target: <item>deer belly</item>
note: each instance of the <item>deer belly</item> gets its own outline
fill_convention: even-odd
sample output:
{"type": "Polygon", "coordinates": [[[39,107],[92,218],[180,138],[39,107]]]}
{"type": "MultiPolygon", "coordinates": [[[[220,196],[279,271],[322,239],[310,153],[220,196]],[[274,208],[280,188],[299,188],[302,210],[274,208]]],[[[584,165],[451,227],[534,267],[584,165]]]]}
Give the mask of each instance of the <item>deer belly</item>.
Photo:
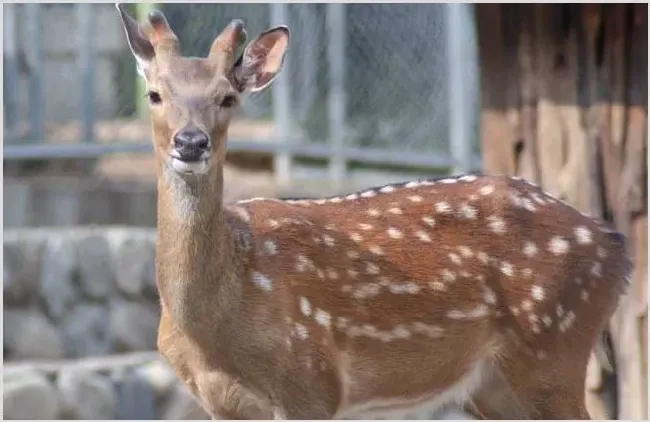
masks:
{"type": "MultiPolygon", "coordinates": [[[[369,394],[372,398],[368,400],[350,400],[338,413],[336,419],[369,419],[373,418],[392,419],[401,419],[416,418],[421,419],[440,418],[442,411],[455,408],[459,409],[470,399],[472,395],[485,379],[488,374],[489,368],[487,357],[469,366],[467,370],[452,379],[447,378],[442,381],[438,379],[436,371],[430,371],[430,388],[421,388],[419,392],[408,394],[400,394],[399,385],[395,385],[395,396],[384,395],[380,398],[373,394],[369,394]]],[[[351,396],[356,394],[350,389],[351,396]]],[[[350,380],[351,384],[355,382],[350,380]]]]}

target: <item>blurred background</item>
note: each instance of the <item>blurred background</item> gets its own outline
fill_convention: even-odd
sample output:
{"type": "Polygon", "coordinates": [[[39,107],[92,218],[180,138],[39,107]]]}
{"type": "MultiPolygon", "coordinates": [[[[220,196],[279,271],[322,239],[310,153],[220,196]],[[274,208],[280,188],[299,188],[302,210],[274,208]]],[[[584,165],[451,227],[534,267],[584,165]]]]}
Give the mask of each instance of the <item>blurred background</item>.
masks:
{"type": "MultiPolygon", "coordinates": [[[[293,34],[284,71],[266,91],[248,97],[231,127],[225,178],[225,202],[257,196],[316,197],[411,179],[474,171],[516,175],[533,181],[583,211],[610,221],[630,238],[630,250],[635,266],[631,290],[609,326],[607,359],[591,359],[585,393],[593,419],[647,419],[647,4],[638,4],[326,4],[136,4],[129,5],[130,13],[143,19],[153,6],[164,12],[186,55],[205,56],[214,38],[234,18],[244,19],[250,39],[273,25],[288,24],[293,34]]],[[[206,417],[154,350],[159,308],[154,275],[156,203],[155,180],[145,93],[113,4],[3,4],[3,297],[4,417],[8,419],[202,419],[206,417]]],[[[469,415],[447,413],[443,418],[463,418],[469,415]]],[[[426,420],[434,415],[412,415],[426,420]]]]}

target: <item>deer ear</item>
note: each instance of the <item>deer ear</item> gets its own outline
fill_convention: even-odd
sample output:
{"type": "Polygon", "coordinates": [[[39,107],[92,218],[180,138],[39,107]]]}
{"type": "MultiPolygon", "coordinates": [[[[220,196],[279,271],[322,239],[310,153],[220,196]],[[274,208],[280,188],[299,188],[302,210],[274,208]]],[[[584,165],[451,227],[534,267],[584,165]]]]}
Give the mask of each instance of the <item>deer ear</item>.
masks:
{"type": "Polygon", "coordinates": [[[279,26],[263,33],[257,38],[249,43],[240,57],[233,66],[233,75],[238,88],[240,92],[248,91],[253,92],[261,91],[269,85],[279,73],[283,66],[290,38],[290,30],[285,26],[279,26]]]}
{"type": "Polygon", "coordinates": [[[143,77],[146,77],[145,74],[147,68],[154,58],[155,54],[153,46],[144,33],[137,21],[127,14],[123,5],[119,3],[115,4],[120,16],[122,25],[127,37],[129,47],[136,60],[138,73],[143,77]]]}

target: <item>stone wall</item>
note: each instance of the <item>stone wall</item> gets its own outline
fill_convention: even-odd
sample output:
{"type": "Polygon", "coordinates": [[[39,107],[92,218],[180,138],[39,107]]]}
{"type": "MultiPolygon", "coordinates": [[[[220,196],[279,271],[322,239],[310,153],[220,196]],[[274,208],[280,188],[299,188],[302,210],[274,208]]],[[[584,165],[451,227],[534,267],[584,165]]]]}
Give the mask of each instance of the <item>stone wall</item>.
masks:
{"type": "Polygon", "coordinates": [[[155,255],[155,230],[122,227],[82,228],[62,228],[5,230],[3,242],[4,271],[3,278],[4,308],[4,346],[3,353],[5,361],[32,359],[57,359],[107,355],[126,352],[154,350],[159,314],[159,306],[155,283],[154,259],[155,255]]]}
{"type": "Polygon", "coordinates": [[[67,361],[16,363],[4,364],[3,419],[100,419],[105,420],[210,419],[178,379],[171,368],[154,352],[141,352],[114,356],[89,358],[67,361]]]}

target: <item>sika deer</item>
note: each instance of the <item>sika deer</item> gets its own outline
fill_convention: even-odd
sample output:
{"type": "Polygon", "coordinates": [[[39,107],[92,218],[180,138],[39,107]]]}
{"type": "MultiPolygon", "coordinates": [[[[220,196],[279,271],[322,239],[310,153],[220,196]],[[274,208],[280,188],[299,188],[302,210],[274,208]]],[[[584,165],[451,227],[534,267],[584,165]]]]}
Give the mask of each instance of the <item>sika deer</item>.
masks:
{"type": "Polygon", "coordinates": [[[233,21],[215,40],[206,59],[180,56],[178,41],[160,11],[152,13],[142,28],[118,6],[130,47],[148,86],[158,183],[158,214],[157,279],[162,309],[158,341],[159,350],[213,418],[243,419],[358,418],[417,409],[437,410],[446,405],[469,405],[486,418],[586,419],[584,380],[589,353],[616,307],[630,269],[622,236],[527,182],[504,176],[465,176],[384,186],[363,192],[317,200],[253,199],[228,207],[222,203],[223,169],[228,126],[241,94],[263,90],[280,71],[290,38],[287,27],[273,28],[251,41],[237,60],[234,53],[245,38],[242,21],[233,21]]]}

